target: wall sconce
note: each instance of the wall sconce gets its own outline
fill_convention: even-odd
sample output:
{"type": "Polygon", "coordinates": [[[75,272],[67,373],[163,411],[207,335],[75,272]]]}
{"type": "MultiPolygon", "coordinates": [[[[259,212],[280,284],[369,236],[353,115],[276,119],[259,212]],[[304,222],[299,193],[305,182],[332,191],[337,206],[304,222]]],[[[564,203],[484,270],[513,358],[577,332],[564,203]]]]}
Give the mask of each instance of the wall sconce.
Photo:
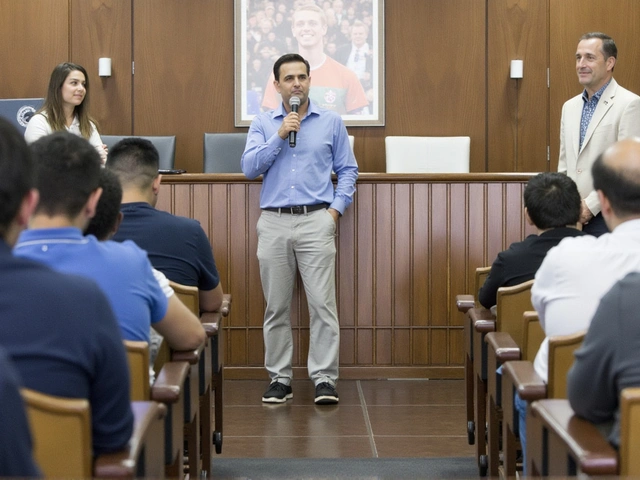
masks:
{"type": "Polygon", "coordinates": [[[523,78],[523,60],[512,60],[510,66],[510,78],[515,79],[519,79],[523,78]]]}
{"type": "Polygon", "coordinates": [[[100,77],[110,77],[111,75],[111,64],[112,66],[111,58],[99,58],[99,63],[98,72],[100,77]]]}

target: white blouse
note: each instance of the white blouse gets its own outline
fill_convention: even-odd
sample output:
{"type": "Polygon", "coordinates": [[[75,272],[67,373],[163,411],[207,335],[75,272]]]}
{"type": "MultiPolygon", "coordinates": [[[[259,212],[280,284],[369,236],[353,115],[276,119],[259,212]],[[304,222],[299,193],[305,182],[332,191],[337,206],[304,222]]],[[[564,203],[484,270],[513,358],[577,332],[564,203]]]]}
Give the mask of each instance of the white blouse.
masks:
{"type": "MultiPolygon", "coordinates": [[[[54,132],[49,124],[45,113],[41,112],[33,116],[28,123],[25,132],[25,139],[28,144],[32,143],[42,137],[54,132]]],[[[106,162],[107,154],[100,136],[94,123],[92,121],[91,126],[91,134],[88,140],[90,144],[94,146],[100,155],[101,160],[103,164],[106,162]]],[[[74,117],[72,124],[67,127],[67,131],[78,136],[82,136],[80,131],[78,118],[74,117]]]]}

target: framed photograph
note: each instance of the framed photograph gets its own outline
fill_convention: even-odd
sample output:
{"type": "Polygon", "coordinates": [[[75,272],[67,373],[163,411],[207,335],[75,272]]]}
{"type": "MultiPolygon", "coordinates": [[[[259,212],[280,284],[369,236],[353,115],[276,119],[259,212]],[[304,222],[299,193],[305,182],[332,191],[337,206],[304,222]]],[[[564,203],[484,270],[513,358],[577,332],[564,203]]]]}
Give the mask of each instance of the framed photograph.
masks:
{"type": "Polygon", "coordinates": [[[384,126],[384,0],[235,0],[235,126],[249,126],[255,114],[278,107],[281,100],[274,86],[273,64],[284,53],[299,53],[309,62],[311,79],[310,98],[316,104],[340,113],[347,126],[384,126]]]}

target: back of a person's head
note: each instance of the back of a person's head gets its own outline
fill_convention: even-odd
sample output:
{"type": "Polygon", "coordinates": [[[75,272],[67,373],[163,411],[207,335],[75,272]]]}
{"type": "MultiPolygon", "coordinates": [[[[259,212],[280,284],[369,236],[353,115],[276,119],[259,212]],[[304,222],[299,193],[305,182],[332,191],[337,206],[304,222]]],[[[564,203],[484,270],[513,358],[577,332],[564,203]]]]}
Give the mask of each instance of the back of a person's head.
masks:
{"type": "Polygon", "coordinates": [[[35,179],[33,162],[31,154],[23,137],[13,125],[7,120],[0,118],[0,238],[4,238],[7,230],[15,218],[26,195],[35,185],[35,179]]]}
{"type": "Polygon", "coordinates": [[[159,155],[155,146],[149,140],[138,137],[132,137],[123,139],[114,145],[109,151],[106,164],[108,169],[115,173],[118,177],[123,187],[135,187],[139,189],[145,189],[150,187],[154,179],[158,176],[159,162],[159,155]]]}
{"type": "Polygon", "coordinates": [[[579,219],[581,207],[581,198],[576,185],[574,181],[566,175],[555,172],[546,172],[537,175],[530,179],[524,191],[524,204],[531,220],[538,229],[545,229],[556,228],[576,224],[579,219]]]}
{"type": "Polygon", "coordinates": [[[30,146],[36,164],[37,187],[40,193],[40,202],[35,213],[45,214],[50,216],[59,215],[64,215],[70,218],[77,216],[85,205],[91,193],[99,187],[101,164],[100,156],[95,148],[85,139],[67,132],[57,132],[39,139],[30,146]]]}
{"type": "Polygon", "coordinates": [[[103,241],[108,239],[115,229],[120,210],[123,192],[119,179],[114,173],[107,169],[101,169],[99,186],[102,188],[102,193],[98,202],[94,216],[85,230],[85,234],[89,234],[93,235],[99,240],[103,241]]]}
{"type": "Polygon", "coordinates": [[[609,201],[613,211],[619,218],[640,216],[640,138],[634,137],[616,142],[598,157],[592,166],[592,173],[594,189],[602,191],[609,201]]]}

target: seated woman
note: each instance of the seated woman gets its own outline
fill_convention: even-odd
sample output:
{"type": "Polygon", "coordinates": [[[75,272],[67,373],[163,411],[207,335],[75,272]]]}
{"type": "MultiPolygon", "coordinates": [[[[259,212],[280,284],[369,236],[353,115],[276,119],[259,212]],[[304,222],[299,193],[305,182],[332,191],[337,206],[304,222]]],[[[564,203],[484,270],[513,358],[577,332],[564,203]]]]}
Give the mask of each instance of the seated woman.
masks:
{"type": "Polygon", "coordinates": [[[86,70],[82,66],[71,63],[63,63],[56,66],[52,72],[46,97],[43,106],[31,119],[27,125],[25,136],[27,143],[31,143],[42,137],[57,131],[66,130],[72,133],[85,138],[94,146],[100,155],[103,165],[106,161],[107,155],[107,146],[102,142],[95,123],[88,114],[89,98],[89,82],[86,70]]]}

